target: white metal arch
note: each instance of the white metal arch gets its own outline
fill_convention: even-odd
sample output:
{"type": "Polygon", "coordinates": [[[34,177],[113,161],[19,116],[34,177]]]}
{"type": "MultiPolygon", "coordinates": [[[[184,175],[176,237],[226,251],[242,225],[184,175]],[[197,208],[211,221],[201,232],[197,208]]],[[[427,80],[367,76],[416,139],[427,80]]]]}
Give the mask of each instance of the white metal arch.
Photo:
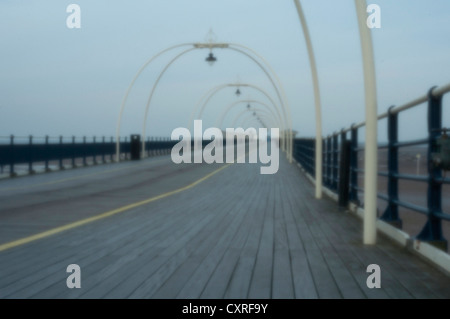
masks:
{"type": "MultiPolygon", "coordinates": [[[[261,125],[261,123],[259,123],[253,114],[244,114],[234,122],[234,127],[241,127],[245,129],[246,127],[249,128],[244,124],[252,122],[258,124],[257,126],[260,127],[261,125]]],[[[267,116],[262,114],[258,114],[258,117],[263,120],[265,121],[269,121],[268,123],[270,123],[270,120],[267,116]]]]}
{"type": "Polygon", "coordinates": [[[236,127],[236,124],[239,118],[240,118],[245,114],[249,114],[253,115],[253,113],[257,114],[259,117],[261,114],[265,115],[266,119],[272,119],[268,122],[271,123],[276,123],[273,118],[272,118],[270,113],[263,109],[259,108],[254,108],[250,110],[243,110],[238,114],[235,117],[233,121],[233,127],[236,127]]]}
{"type": "Polygon", "coordinates": [[[280,128],[284,128],[282,124],[281,119],[279,119],[270,107],[269,105],[263,102],[256,100],[238,100],[240,101],[236,101],[231,104],[225,109],[224,110],[218,119],[215,126],[220,128],[223,127],[223,123],[225,119],[227,114],[234,108],[240,104],[243,103],[247,103],[247,104],[251,103],[255,104],[255,103],[265,107],[271,114],[271,115],[276,121],[280,128]]]}
{"type": "MultiPolygon", "coordinates": [[[[171,50],[185,46],[193,46],[194,49],[200,49],[207,48],[211,49],[216,48],[229,48],[241,53],[245,55],[254,61],[265,73],[268,77],[278,94],[280,96],[277,86],[273,80],[271,75],[267,71],[264,66],[260,63],[253,57],[247,53],[231,46],[235,46],[249,50],[252,54],[256,54],[258,58],[262,60],[265,65],[271,67],[262,57],[253,50],[245,46],[237,44],[221,43],[183,43],[168,48],[161,51],[147,61],[139,70],[133,79],[127,90],[121,105],[117,127],[116,134],[116,160],[119,161],[120,159],[119,155],[120,151],[120,144],[119,140],[120,132],[121,119],[123,114],[124,107],[129,94],[135,82],[140,75],[147,66],[158,57],[167,52],[171,50]]],[[[284,108],[285,102],[280,98],[280,102],[284,108]]],[[[270,69],[274,77],[276,75],[271,68],[270,69]]],[[[281,82],[278,83],[281,89],[281,82]]],[[[145,142],[143,147],[145,150],[145,142]]],[[[147,105],[146,109],[149,107],[147,105]]],[[[283,110],[284,114],[286,112],[283,110]]],[[[145,128],[143,130],[145,133],[145,128]]]]}
{"type": "MultiPolygon", "coordinates": [[[[251,84],[245,83],[236,84],[234,83],[230,83],[228,84],[223,84],[209,90],[207,94],[202,97],[197,105],[193,110],[191,114],[190,122],[192,123],[194,119],[197,112],[199,112],[198,117],[200,119],[207,104],[212,97],[221,90],[228,87],[250,87],[260,92],[267,97],[270,102],[274,105],[277,111],[279,117],[284,119],[286,127],[290,129],[290,132],[292,132],[292,127],[289,127],[289,122],[285,118],[280,115],[277,105],[274,101],[268,94],[266,91],[259,87],[251,84]],[[198,111],[199,107],[201,109],[198,111]],[[205,100],[203,103],[204,98],[205,100]]],[[[283,139],[287,145],[285,148],[287,151],[287,155],[288,159],[292,159],[292,148],[287,147],[290,143],[292,146],[292,135],[285,131],[284,133],[283,139]]]]}
{"type": "MultiPolygon", "coordinates": [[[[376,244],[377,186],[377,111],[376,82],[373,46],[371,31],[366,24],[367,16],[367,0],[354,0],[360,38],[364,75],[365,99],[365,115],[366,121],[364,173],[364,231],[363,240],[364,244],[376,244]]],[[[322,175],[318,176],[318,172],[322,173],[322,164],[318,168],[318,163],[322,162],[322,155],[317,151],[322,148],[321,135],[321,108],[320,95],[317,70],[311,40],[302,8],[299,0],[294,0],[302,27],[308,52],[313,81],[315,99],[316,115],[316,197],[321,197],[322,193],[322,175]],[[320,123],[320,137],[318,124],[320,123]]]]}

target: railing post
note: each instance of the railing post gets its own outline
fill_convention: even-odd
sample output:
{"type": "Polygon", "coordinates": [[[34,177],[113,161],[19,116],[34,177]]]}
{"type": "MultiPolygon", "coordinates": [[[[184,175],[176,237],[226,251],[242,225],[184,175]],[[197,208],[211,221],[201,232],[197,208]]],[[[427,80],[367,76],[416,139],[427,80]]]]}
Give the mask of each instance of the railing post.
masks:
{"type": "Polygon", "coordinates": [[[29,139],[28,154],[29,159],[28,160],[28,170],[29,174],[33,174],[34,173],[33,168],[33,149],[32,151],[33,143],[33,139],[32,135],[29,135],[29,139]]]}
{"type": "MultiPolygon", "coordinates": [[[[311,139],[310,142],[310,157],[312,176],[315,178],[317,176],[316,167],[316,143],[315,139],[311,139]]],[[[317,184],[317,181],[316,182],[317,184]]]]}
{"type": "Polygon", "coordinates": [[[347,138],[346,133],[343,129],[340,135],[341,135],[341,146],[339,168],[339,174],[338,195],[339,207],[347,207],[349,200],[349,183],[350,161],[350,144],[347,138]]]}
{"type": "Polygon", "coordinates": [[[150,135],[149,139],[148,152],[149,157],[152,156],[153,156],[153,142],[152,144],[153,139],[150,135]]]}
{"type": "Polygon", "coordinates": [[[63,151],[63,136],[60,136],[59,139],[59,167],[61,170],[64,169],[63,162],[63,155],[62,157],[63,151]]]}
{"type": "Polygon", "coordinates": [[[96,142],[96,138],[94,135],[93,140],[93,144],[95,151],[93,153],[93,164],[95,165],[99,164],[97,162],[97,151],[96,153],[97,147],[96,142]]]}
{"type": "Polygon", "coordinates": [[[121,143],[121,139],[119,135],[118,139],[119,140],[115,142],[118,143],[120,146],[120,152],[118,153],[118,157],[117,162],[120,162],[121,160],[123,149],[121,143]]]}
{"type": "Polygon", "coordinates": [[[16,174],[14,170],[15,159],[14,144],[14,135],[10,135],[10,176],[12,177],[16,176],[16,174]]]}
{"type": "Polygon", "coordinates": [[[438,213],[442,213],[442,183],[438,180],[442,178],[442,174],[441,170],[432,164],[432,153],[436,151],[436,138],[440,135],[442,127],[442,96],[436,97],[432,96],[434,87],[430,89],[428,96],[428,130],[429,134],[428,149],[428,176],[429,174],[427,199],[428,209],[427,222],[421,232],[417,235],[416,239],[428,242],[444,250],[447,250],[447,242],[443,236],[442,229],[441,219],[435,215],[438,213]]]}
{"type": "Polygon", "coordinates": [[[45,171],[48,172],[49,170],[49,137],[47,134],[45,137],[45,171]]]}
{"type": "Polygon", "coordinates": [[[76,146],[75,141],[76,137],[74,136],[72,136],[72,168],[76,168],[75,157],[75,148],[76,146]]]}
{"type": "Polygon", "coordinates": [[[332,138],[333,137],[329,136],[327,138],[327,184],[328,188],[332,189],[332,146],[331,141],[332,143],[332,138]]]}
{"type": "Polygon", "coordinates": [[[357,205],[359,205],[358,190],[358,171],[357,173],[358,167],[358,129],[352,125],[351,132],[351,139],[350,162],[350,191],[349,200],[353,202],[357,205]]]}
{"type": "Polygon", "coordinates": [[[322,178],[322,183],[325,187],[327,184],[327,165],[326,167],[327,161],[327,153],[326,142],[326,138],[323,138],[322,141],[322,173],[323,171],[322,178]]]}
{"type": "Polygon", "coordinates": [[[337,191],[338,168],[338,155],[339,151],[338,146],[338,133],[335,133],[333,136],[333,170],[332,189],[335,191],[337,191]]]}
{"type": "Polygon", "coordinates": [[[105,140],[105,136],[103,136],[102,139],[102,163],[104,164],[106,162],[105,159],[105,146],[106,148],[105,140]]]}
{"type": "Polygon", "coordinates": [[[87,166],[86,151],[86,136],[83,136],[83,166],[87,166]]]}
{"type": "Polygon", "coordinates": [[[14,135],[10,135],[10,176],[12,177],[16,176],[16,174],[14,170],[15,159],[14,146],[14,135]]]}
{"type": "Polygon", "coordinates": [[[387,207],[380,219],[398,228],[402,228],[402,221],[399,217],[398,212],[398,206],[396,202],[398,199],[398,114],[391,113],[394,106],[390,106],[388,113],[388,182],[388,196],[389,198],[387,207]]]}
{"type": "MultiPolygon", "coordinates": [[[[128,157],[130,153],[129,152],[125,152],[125,159],[130,159],[128,157]]],[[[124,143],[127,144],[127,137],[124,138],[124,143]]],[[[130,146],[129,149],[130,150],[131,150],[130,146]]]]}
{"type": "MultiPolygon", "coordinates": [[[[113,161],[113,157],[114,153],[110,153],[110,160],[111,164],[113,161]]],[[[111,135],[110,141],[113,145],[114,143],[114,139],[111,135]]]]}

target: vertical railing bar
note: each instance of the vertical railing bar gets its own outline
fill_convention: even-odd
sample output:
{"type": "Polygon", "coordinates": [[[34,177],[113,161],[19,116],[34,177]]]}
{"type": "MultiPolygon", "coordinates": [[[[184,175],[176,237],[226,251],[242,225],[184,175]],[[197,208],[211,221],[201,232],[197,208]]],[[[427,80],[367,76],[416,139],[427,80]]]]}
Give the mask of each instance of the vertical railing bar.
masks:
{"type": "Polygon", "coordinates": [[[428,97],[428,133],[429,137],[428,148],[428,154],[427,158],[428,162],[428,172],[429,176],[427,201],[428,211],[427,221],[423,229],[416,237],[416,239],[426,241],[437,246],[447,251],[447,242],[443,236],[442,229],[442,221],[440,217],[436,216],[436,213],[442,213],[442,183],[437,181],[442,177],[442,173],[441,169],[433,165],[432,159],[432,155],[436,150],[437,147],[436,142],[437,137],[441,134],[442,126],[442,96],[436,97],[432,94],[434,87],[429,90],[428,97]]]}
{"type": "Polygon", "coordinates": [[[45,137],[45,171],[48,172],[49,170],[49,137],[47,134],[45,137]]]}
{"type": "Polygon", "coordinates": [[[32,151],[33,143],[33,136],[31,135],[29,135],[28,156],[28,172],[29,174],[33,174],[33,149],[32,151]]]}
{"type": "Polygon", "coordinates": [[[389,199],[387,207],[380,219],[398,228],[402,228],[402,222],[398,214],[398,205],[395,203],[398,199],[398,179],[397,177],[399,165],[398,160],[398,113],[393,113],[392,111],[396,106],[391,106],[388,111],[388,150],[387,154],[388,164],[388,197],[389,199]]]}
{"type": "Polygon", "coordinates": [[[335,192],[337,191],[337,187],[338,171],[337,166],[338,168],[338,151],[339,153],[338,146],[338,135],[336,132],[333,136],[333,171],[332,188],[335,192]]]}
{"type": "Polygon", "coordinates": [[[358,165],[358,150],[357,152],[358,144],[358,128],[356,128],[353,124],[351,131],[351,169],[350,173],[351,175],[350,180],[351,184],[350,195],[350,201],[351,201],[355,202],[359,207],[358,190],[357,191],[358,184],[358,171],[357,173],[358,165]]]}
{"type": "Polygon", "coordinates": [[[86,153],[87,153],[86,150],[86,136],[83,136],[83,166],[87,166],[86,153]]]}
{"type": "Polygon", "coordinates": [[[59,168],[60,170],[64,169],[63,162],[63,137],[61,134],[59,137],[59,168]]]}

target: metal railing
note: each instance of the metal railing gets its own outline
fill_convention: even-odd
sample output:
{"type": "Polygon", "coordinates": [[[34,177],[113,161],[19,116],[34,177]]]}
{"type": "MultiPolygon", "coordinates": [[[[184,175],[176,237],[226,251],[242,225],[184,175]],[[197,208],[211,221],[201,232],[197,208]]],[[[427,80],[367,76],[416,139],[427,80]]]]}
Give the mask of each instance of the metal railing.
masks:
{"type": "MultiPolygon", "coordinates": [[[[443,136],[444,129],[442,125],[442,100],[444,95],[450,91],[450,84],[439,88],[433,87],[427,94],[401,106],[395,107],[390,107],[388,111],[378,116],[378,120],[387,119],[387,132],[388,142],[378,145],[378,150],[386,150],[387,171],[377,171],[379,176],[387,179],[387,193],[378,192],[378,198],[386,202],[387,206],[379,218],[402,229],[402,220],[399,215],[399,207],[425,215],[426,221],[421,230],[414,238],[428,242],[447,250],[447,241],[442,232],[442,221],[450,221],[450,214],[443,211],[442,204],[443,185],[450,184],[450,179],[445,177],[441,168],[433,163],[433,154],[439,151],[438,139],[443,136]],[[399,141],[399,133],[398,118],[401,113],[423,103],[427,103],[428,123],[427,129],[428,133],[426,137],[419,139],[399,141]],[[420,146],[425,144],[427,171],[427,175],[410,174],[400,173],[399,149],[412,146],[420,146]],[[418,183],[426,183],[426,205],[418,205],[406,200],[401,200],[399,195],[399,182],[403,180],[412,181],[418,183]]],[[[323,142],[323,184],[331,191],[338,194],[340,203],[346,206],[351,202],[359,206],[363,205],[359,199],[359,193],[365,190],[357,184],[364,171],[359,165],[358,153],[364,151],[364,146],[358,142],[358,130],[366,125],[364,121],[325,138],[323,142]]],[[[311,176],[315,176],[314,161],[314,151],[315,147],[313,139],[296,139],[294,143],[294,157],[311,176]]]]}
{"type": "MultiPolygon", "coordinates": [[[[89,138],[85,137],[79,138],[58,136],[60,137],[36,137],[32,136],[24,137],[11,136],[7,137],[0,137],[0,174],[4,174],[8,170],[11,177],[17,175],[17,166],[31,174],[36,172],[36,167],[39,166],[42,170],[49,171],[53,168],[63,169],[69,166],[73,167],[84,166],[101,163],[112,162],[115,154],[115,142],[114,138],[96,137],[89,138]]],[[[176,142],[172,141],[168,138],[158,137],[148,137],[146,141],[146,156],[163,153],[171,149],[176,142]]],[[[126,137],[120,140],[121,148],[121,159],[131,159],[131,140],[126,137]]]]}

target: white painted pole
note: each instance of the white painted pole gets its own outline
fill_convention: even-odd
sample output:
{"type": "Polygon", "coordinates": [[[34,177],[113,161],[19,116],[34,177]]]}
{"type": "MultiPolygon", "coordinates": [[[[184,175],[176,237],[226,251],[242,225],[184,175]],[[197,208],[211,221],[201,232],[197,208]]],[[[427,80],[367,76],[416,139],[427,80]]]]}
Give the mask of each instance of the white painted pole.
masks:
{"type": "Polygon", "coordinates": [[[376,244],[377,194],[377,109],[376,82],[373,47],[371,35],[371,31],[367,25],[367,5],[365,0],[355,0],[355,4],[358,21],[361,44],[363,61],[365,94],[366,114],[365,160],[364,189],[364,229],[363,240],[364,244],[369,245],[376,244]]]}
{"type": "Polygon", "coordinates": [[[322,198],[322,128],[321,109],[321,105],[319,85],[317,68],[311,40],[305,17],[299,0],[294,0],[302,27],[304,35],[309,58],[314,90],[315,104],[316,129],[315,152],[315,179],[316,183],[315,190],[315,197],[318,199],[322,198]]]}

